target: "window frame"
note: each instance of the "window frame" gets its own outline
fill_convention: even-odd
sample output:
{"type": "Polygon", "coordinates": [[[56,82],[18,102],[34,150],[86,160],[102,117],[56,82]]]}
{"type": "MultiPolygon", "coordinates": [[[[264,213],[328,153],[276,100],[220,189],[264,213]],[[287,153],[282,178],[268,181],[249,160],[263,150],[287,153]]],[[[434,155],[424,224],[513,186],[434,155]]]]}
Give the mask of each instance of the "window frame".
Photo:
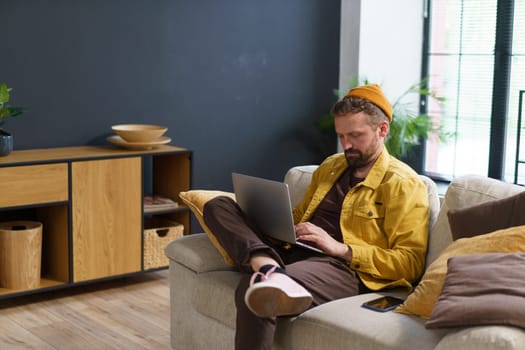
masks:
{"type": "MultiPolygon", "coordinates": [[[[489,159],[488,163],[487,176],[496,179],[503,179],[505,170],[505,154],[508,113],[508,103],[510,95],[510,89],[514,11],[514,0],[497,0],[496,27],[496,33],[494,53],[494,63],[490,131],[489,159]]],[[[422,60],[421,78],[424,79],[429,76],[430,34],[431,34],[432,0],[426,0],[423,27],[422,60]]],[[[436,180],[445,181],[451,179],[445,179],[443,175],[426,172],[425,167],[426,143],[422,143],[421,151],[417,153],[416,162],[420,164],[425,173],[436,180]]],[[[428,101],[426,96],[422,96],[420,103],[420,113],[427,113],[427,105],[428,101]]]]}

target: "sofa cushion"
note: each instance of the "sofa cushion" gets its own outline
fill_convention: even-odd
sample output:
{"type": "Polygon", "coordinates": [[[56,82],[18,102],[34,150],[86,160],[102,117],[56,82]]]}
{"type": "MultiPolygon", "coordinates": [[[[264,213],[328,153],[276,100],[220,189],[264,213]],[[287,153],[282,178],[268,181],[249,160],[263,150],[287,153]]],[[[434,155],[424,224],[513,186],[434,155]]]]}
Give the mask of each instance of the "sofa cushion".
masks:
{"type": "Polygon", "coordinates": [[[442,201],[441,209],[439,213],[435,224],[430,231],[429,242],[426,263],[426,269],[452,241],[452,236],[448,220],[447,213],[449,210],[470,207],[485,202],[511,196],[524,191],[524,187],[507,183],[494,179],[483,176],[475,175],[469,175],[456,178],[450,184],[442,201]]]}
{"type": "Polygon", "coordinates": [[[289,169],[285,176],[284,181],[286,183],[289,185],[290,197],[291,202],[293,207],[300,203],[303,198],[307,188],[310,184],[313,172],[317,169],[318,165],[305,165],[303,166],[296,166],[289,169]]]}
{"type": "Polygon", "coordinates": [[[494,231],[514,226],[525,225],[525,195],[525,191],[512,196],[497,200],[493,200],[466,208],[456,209],[450,209],[447,214],[453,240],[460,238],[469,237],[494,231]]]}
{"type": "Polygon", "coordinates": [[[434,262],[428,268],[412,294],[410,294],[403,304],[394,311],[399,312],[417,315],[425,318],[429,318],[441,292],[444,283],[447,270],[447,262],[449,258],[462,255],[468,254],[525,252],[525,226],[517,226],[487,234],[468,238],[459,239],[450,244],[434,262]]]}
{"type": "Polygon", "coordinates": [[[213,233],[205,223],[203,217],[203,208],[208,201],[218,196],[226,196],[235,200],[235,195],[230,192],[219,191],[203,190],[189,190],[191,191],[180,192],[179,196],[184,203],[189,207],[197,219],[199,223],[208,236],[210,240],[220,253],[224,259],[226,263],[232,266],[235,264],[232,259],[220,244],[213,233]]]}
{"type": "Polygon", "coordinates": [[[417,350],[433,349],[436,345],[447,332],[442,329],[429,330],[425,329],[423,320],[419,318],[390,312],[378,312],[367,309],[361,306],[365,302],[380,297],[381,293],[367,293],[348,298],[339,299],[316,307],[309,310],[285,324],[280,321],[274,341],[278,344],[278,349],[328,349],[332,350],[355,349],[380,350],[419,349],[417,350]]]}
{"type": "Polygon", "coordinates": [[[504,326],[481,326],[475,327],[460,328],[456,331],[452,331],[443,337],[434,350],[448,350],[452,349],[471,350],[522,350],[525,343],[525,332],[520,328],[504,326]]]}
{"type": "Polygon", "coordinates": [[[525,268],[525,253],[495,253],[493,254],[475,254],[453,257],[448,260],[448,270],[442,292],[429,320],[426,324],[426,328],[452,327],[497,324],[507,324],[525,328],[525,268]]]}

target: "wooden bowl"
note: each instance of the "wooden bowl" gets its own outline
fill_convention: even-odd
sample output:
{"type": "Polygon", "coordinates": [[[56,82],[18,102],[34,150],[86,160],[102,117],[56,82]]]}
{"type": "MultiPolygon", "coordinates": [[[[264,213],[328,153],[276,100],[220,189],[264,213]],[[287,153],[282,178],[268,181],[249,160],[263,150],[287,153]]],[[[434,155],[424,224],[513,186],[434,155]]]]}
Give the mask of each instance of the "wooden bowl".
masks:
{"type": "Polygon", "coordinates": [[[167,131],[167,127],[160,126],[156,125],[140,124],[122,124],[112,126],[112,130],[123,139],[128,142],[152,142],[158,139],[167,131]]]}

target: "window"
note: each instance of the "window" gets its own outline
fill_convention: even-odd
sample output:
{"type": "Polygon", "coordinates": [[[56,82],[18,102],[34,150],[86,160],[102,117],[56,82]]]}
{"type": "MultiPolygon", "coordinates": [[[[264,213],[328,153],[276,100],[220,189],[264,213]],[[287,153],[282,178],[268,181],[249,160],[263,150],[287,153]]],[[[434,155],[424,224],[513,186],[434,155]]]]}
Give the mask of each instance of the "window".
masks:
{"type": "MultiPolygon", "coordinates": [[[[454,134],[447,143],[440,143],[436,137],[430,137],[426,145],[425,169],[428,174],[448,179],[467,174],[487,175],[513,182],[516,166],[517,130],[519,90],[525,90],[525,0],[428,0],[427,37],[424,58],[430,88],[446,99],[445,103],[439,105],[429,99],[427,110],[435,122],[443,125],[445,130],[454,134]]],[[[521,143],[522,155],[525,161],[525,132],[521,143]]],[[[525,165],[523,163],[520,177],[525,183],[525,165]]]]}

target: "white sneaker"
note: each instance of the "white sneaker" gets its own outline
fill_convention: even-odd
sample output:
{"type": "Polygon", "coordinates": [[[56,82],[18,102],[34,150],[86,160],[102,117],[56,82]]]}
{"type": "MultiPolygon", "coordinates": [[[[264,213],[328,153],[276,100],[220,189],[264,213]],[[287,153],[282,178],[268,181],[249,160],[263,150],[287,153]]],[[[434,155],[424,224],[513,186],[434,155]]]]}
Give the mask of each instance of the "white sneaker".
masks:
{"type": "Polygon", "coordinates": [[[297,315],[308,309],[312,302],[313,298],[311,294],[304,288],[287,275],[279,272],[274,272],[277,267],[276,265],[265,274],[256,271],[252,276],[249,287],[246,292],[245,297],[245,302],[249,309],[256,315],[263,318],[291,315],[297,315]],[[256,278],[261,278],[260,282],[255,282],[256,278]]]}

